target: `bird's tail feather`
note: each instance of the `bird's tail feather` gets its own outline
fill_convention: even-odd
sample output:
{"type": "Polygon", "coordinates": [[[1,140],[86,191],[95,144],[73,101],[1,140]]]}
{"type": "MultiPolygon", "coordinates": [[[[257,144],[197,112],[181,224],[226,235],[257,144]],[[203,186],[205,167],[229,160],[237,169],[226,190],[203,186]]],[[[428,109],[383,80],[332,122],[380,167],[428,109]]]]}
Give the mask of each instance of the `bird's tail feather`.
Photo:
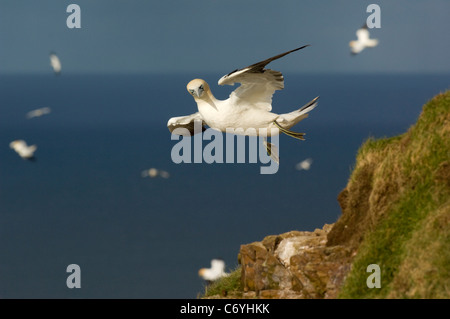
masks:
{"type": "Polygon", "coordinates": [[[318,102],[319,96],[318,96],[306,104],[296,111],[294,111],[300,113],[297,115],[302,115],[307,113],[313,110],[318,104],[318,102]]]}
{"type": "Polygon", "coordinates": [[[369,39],[366,44],[366,46],[370,47],[374,47],[378,45],[378,40],[376,39],[369,39]]]}
{"type": "Polygon", "coordinates": [[[301,121],[302,120],[308,117],[308,112],[312,111],[318,104],[318,101],[319,97],[316,97],[316,98],[312,100],[303,106],[299,109],[286,114],[284,114],[280,116],[281,122],[284,126],[289,128],[295,125],[301,121]]]}
{"type": "Polygon", "coordinates": [[[308,117],[308,113],[312,111],[319,103],[316,101],[320,98],[316,96],[316,98],[310,101],[297,110],[293,111],[290,113],[283,114],[279,117],[281,117],[281,122],[284,126],[291,127],[308,117]]]}
{"type": "MultiPolygon", "coordinates": [[[[307,113],[313,110],[318,104],[319,95],[318,96],[303,106],[299,109],[289,113],[281,115],[278,119],[280,119],[284,126],[289,128],[295,125],[302,120],[309,116],[307,113]]],[[[272,122],[278,127],[278,129],[282,132],[287,135],[300,140],[304,140],[305,133],[294,132],[282,127],[276,120],[272,122]]]]}

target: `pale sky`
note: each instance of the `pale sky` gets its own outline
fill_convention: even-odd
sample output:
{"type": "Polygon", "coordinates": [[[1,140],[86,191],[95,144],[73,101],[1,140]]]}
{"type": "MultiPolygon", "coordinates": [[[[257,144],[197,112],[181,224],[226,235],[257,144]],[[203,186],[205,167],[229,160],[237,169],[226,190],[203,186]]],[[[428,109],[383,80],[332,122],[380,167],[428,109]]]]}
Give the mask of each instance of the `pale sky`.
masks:
{"type": "Polygon", "coordinates": [[[201,0],[193,1],[171,0],[69,0],[0,0],[0,74],[50,72],[48,53],[53,50],[60,56],[64,73],[136,73],[217,72],[225,74],[237,68],[244,67],[277,54],[305,44],[312,44],[307,49],[278,61],[275,69],[280,69],[284,72],[327,73],[396,72],[422,73],[450,73],[450,41],[448,35],[450,28],[450,0],[431,0],[427,1],[409,0],[368,1],[354,0],[339,1],[335,0],[201,0]],[[370,3],[378,4],[381,9],[381,29],[371,29],[371,37],[379,39],[379,47],[364,51],[356,57],[350,56],[348,42],[355,39],[355,30],[363,25],[370,14],[365,11],[370,3]],[[69,29],[66,24],[67,14],[66,9],[73,2],[81,7],[81,29],[69,29]]]}

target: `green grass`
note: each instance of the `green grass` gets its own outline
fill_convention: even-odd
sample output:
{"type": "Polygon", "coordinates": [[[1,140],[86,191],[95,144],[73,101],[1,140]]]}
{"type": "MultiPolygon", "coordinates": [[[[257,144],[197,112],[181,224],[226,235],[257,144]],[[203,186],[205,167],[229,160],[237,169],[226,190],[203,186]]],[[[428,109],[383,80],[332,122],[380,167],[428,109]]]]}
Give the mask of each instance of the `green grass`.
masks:
{"type": "MultiPolygon", "coordinates": [[[[417,123],[402,135],[381,139],[369,138],[359,149],[354,167],[345,190],[338,197],[343,213],[328,235],[327,246],[343,245],[357,252],[338,296],[340,298],[450,298],[450,90],[435,97],[425,105],[417,123]],[[367,288],[366,281],[369,275],[366,271],[369,264],[379,264],[381,271],[381,288],[367,288]]],[[[199,298],[242,298],[241,270],[238,266],[230,275],[206,287],[204,294],[199,298]]]]}
{"type": "Polygon", "coordinates": [[[241,270],[240,266],[231,272],[229,276],[220,279],[208,286],[205,286],[205,293],[199,298],[223,298],[227,297],[232,298],[238,298],[242,297],[241,278],[241,270]]]}
{"type": "MultiPolygon", "coordinates": [[[[349,207],[347,216],[342,218],[345,224],[355,228],[361,236],[356,238],[353,243],[361,239],[350,271],[338,297],[348,298],[449,298],[450,230],[449,226],[450,212],[450,93],[446,92],[437,96],[425,105],[418,122],[406,133],[400,136],[379,140],[369,139],[361,148],[358,153],[356,166],[347,186],[350,197],[361,184],[367,188],[369,193],[364,199],[368,201],[364,211],[352,211],[349,207]],[[365,271],[369,264],[378,264],[381,269],[381,289],[369,289],[365,283],[369,274],[365,271]],[[352,219],[358,219],[359,225],[352,225],[352,219]],[[361,181],[363,175],[369,180],[361,181]]],[[[339,234],[334,234],[336,240],[351,242],[351,238],[339,238],[339,234]]],[[[349,198],[354,202],[363,198],[349,198]]]]}

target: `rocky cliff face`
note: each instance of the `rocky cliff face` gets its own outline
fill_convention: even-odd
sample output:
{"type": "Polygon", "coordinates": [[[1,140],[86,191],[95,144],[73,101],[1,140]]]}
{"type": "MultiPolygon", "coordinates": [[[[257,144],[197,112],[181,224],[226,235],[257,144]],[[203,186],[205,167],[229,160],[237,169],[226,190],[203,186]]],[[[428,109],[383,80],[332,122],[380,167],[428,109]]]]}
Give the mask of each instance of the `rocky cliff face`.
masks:
{"type": "Polygon", "coordinates": [[[279,235],[268,236],[261,241],[243,245],[241,247],[238,259],[241,265],[241,283],[244,291],[243,298],[280,298],[284,299],[291,298],[336,298],[337,291],[350,267],[351,251],[343,245],[327,246],[327,235],[334,225],[326,225],[321,229],[317,229],[313,232],[301,231],[293,231],[279,235]]]}
{"type": "Polygon", "coordinates": [[[233,288],[218,290],[225,296],[251,298],[450,298],[450,187],[450,90],[436,96],[425,105],[417,123],[402,135],[378,140],[368,139],[358,152],[355,166],[346,187],[337,197],[342,210],[342,216],[332,225],[327,225],[312,232],[293,231],[279,235],[269,236],[258,242],[242,245],[238,257],[241,268],[236,274],[233,288]],[[381,280],[380,289],[370,289],[367,285],[367,266],[374,264],[379,265],[381,280]]]}
{"type": "Polygon", "coordinates": [[[240,252],[241,274],[241,285],[244,292],[243,296],[267,298],[334,298],[338,297],[351,298],[449,298],[450,277],[448,269],[450,258],[450,90],[436,96],[425,105],[417,122],[405,133],[395,137],[376,140],[369,138],[359,150],[355,167],[344,190],[339,194],[338,199],[343,214],[334,225],[327,225],[312,232],[291,232],[276,236],[268,236],[263,241],[241,246],[240,252]],[[377,264],[381,270],[381,289],[369,289],[366,284],[368,274],[366,270],[369,264],[377,264]]]}

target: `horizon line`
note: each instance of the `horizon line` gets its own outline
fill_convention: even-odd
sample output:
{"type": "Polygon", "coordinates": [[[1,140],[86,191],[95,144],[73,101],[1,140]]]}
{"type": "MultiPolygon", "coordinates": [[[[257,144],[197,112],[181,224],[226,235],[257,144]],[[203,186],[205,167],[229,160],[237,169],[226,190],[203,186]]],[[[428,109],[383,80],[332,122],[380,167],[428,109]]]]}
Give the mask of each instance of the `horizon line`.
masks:
{"type": "MultiPolygon", "coordinates": [[[[294,72],[284,71],[283,74],[312,76],[317,75],[450,75],[450,71],[373,71],[359,71],[355,72],[351,71],[350,72],[344,71],[319,71],[315,72],[307,71],[292,71],[294,72]]],[[[198,74],[201,73],[207,75],[211,75],[222,74],[222,72],[216,71],[206,71],[202,72],[186,71],[165,71],[167,72],[159,71],[143,71],[139,72],[133,71],[115,71],[107,72],[103,71],[83,72],[72,72],[61,72],[60,76],[64,76],[66,74],[70,76],[87,75],[160,75],[186,75],[194,73],[198,74]]],[[[0,72],[0,76],[10,76],[15,75],[19,76],[24,75],[46,75],[54,77],[55,76],[53,72],[42,71],[16,72],[0,72]]]]}

